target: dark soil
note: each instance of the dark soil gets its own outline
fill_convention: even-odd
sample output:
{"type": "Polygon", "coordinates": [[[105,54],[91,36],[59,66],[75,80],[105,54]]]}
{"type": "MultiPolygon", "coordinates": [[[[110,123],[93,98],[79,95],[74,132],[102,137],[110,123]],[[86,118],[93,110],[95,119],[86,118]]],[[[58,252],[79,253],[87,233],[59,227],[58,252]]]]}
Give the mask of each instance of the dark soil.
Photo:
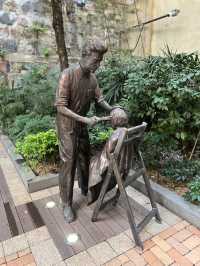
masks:
{"type": "Polygon", "coordinates": [[[176,182],[165,177],[160,175],[159,172],[155,171],[149,171],[148,174],[149,176],[154,182],[159,184],[167,188],[172,191],[176,192],[178,195],[183,196],[188,190],[186,183],[180,182],[176,182]]]}
{"type": "Polygon", "coordinates": [[[32,169],[34,173],[38,176],[46,175],[50,173],[55,174],[57,174],[59,171],[59,163],[43,163],[38,164],[34,169],[32,169]]]}

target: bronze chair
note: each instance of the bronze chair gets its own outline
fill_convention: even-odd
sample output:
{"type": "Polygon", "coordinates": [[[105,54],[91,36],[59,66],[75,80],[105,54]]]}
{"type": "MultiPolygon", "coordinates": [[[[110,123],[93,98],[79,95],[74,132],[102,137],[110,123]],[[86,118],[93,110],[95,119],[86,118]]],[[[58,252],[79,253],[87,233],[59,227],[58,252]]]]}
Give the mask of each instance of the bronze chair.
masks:
{"type": "MultiPolygon", "coordinates": [[[[157,222],[161,223],[161,219],[154,197],[150,182],[148,176],[147,178],[146,170],[140,149],[139,149],[142,142],[144,134],[147,125],[144,121],[141,125],[127,129],[124,135],[118,140],[117,144],[113,153],[109,154],[109,161],[110,161],[106,177],[103,183],[100,194],[96,203],[93,213],[92,220],[93,222],[97,221],[97,217],[101,209],[108,203],[113,203],[113,205],[117,204],[118,199],[120,194],[124,202],[127,214],[132,233],[134,238],[137,245],[143,248],[143,244],[139,235],[139,234],[143,229],[150,221],[154,217],[156,218],[157,222]],[[147,192],[149,198],[151,203],[152,209],[144,219],[138,224],[136,224],[134,214],[125,188],[141,176],[143,177],[147,192]],[[132,145],[134,149],[134,154],[130,155],[137,157],[137,168],[133,174],[129,175],[123,179],[119,169],[118,160],[120,152],[127,144],[130,147],[132,145]],[[116,180],[118,186],[116,195],[106,202],[103,202],[105,195],[106,195],[110,180],[113,174],[116,180]]],[[[135,166],[133,164],[133,169],[135,166]]]]}

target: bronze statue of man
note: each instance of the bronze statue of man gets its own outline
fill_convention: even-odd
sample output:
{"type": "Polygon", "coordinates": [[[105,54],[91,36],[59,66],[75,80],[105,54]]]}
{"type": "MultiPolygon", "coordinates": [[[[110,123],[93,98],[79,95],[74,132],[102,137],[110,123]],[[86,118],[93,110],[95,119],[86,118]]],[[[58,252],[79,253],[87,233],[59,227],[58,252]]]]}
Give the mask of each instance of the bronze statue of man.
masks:
{"type": "Polygon", "coordinates": [[[59,182],[60,194],[63,206],[63,211],[65,219],[68,223],[72,222],[75,218],[75,214],[72,205],[74,180],[77,162],[78,161],[81,174],[80,186],[83,195],[87,195],[88,189],[89,168],[90,156],[90,146],[87,125],[93,126],[101,120],[101,118],[94,116],[90,118],[86,117],[88,111],[92,102],[95,102],[109,112],[113,110],[113,109],[104,99],[99,88],[94,72],[98,69],[105,53],[107,52],[107,48],[101,40],[95,38],[86,42],[82,50],[82,56],[79,64],[66,69],[62,73],[59,82],[59,84],[56,95],[56,100],[55,104],[57,108],[57,129],[59,140],[59,148],[62,164],[59,176],[59,182]]]}

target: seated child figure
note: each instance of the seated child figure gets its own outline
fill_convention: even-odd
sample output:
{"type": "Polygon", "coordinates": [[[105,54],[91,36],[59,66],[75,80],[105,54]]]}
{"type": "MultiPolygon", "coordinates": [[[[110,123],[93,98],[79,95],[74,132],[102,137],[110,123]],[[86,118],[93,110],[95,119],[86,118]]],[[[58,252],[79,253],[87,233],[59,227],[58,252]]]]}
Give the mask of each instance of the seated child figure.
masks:
{"type": "MultiPolygon", "coordinates": [[[[90,204],[97,200],[101,190],[102,185],[108,169],[109,163],[109,158],[108,154],[114,152],[116,146],[120,136],[124,135],[127,129],[125,127],[128,122],[128,118],[126,113],[120,108],[115,108],[111,113],[111,123],[114,130],[111,136],[106,143],[102,151],[96,155],[91,159],[89,173],[89,181],[88,200],[88,204],[90,204]]],[[[130,155],[128,147],[124,147],[120,152],[118,160],[119,169],[123,179],[127,175],[130,168],[130,161],[129,155],[130,155]]],[[[108,189],[109,190],[113,189],[116,185],[116,180],[114,176],[112,176],[108,189]]]]}

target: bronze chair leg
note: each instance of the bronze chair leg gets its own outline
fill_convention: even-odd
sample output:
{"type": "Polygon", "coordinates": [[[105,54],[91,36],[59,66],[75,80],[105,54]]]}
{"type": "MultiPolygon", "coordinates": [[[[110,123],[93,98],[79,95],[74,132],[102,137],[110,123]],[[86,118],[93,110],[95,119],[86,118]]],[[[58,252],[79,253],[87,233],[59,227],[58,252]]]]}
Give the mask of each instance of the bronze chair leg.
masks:
{"type": "Polygon", "coordinates": [[[110,167],[108,170],[108,172],[105,178],[102,186],[101,191],[98,198],[97,202],[95,206],[95,208],[93,212],[92,218],[92,222],[96,222],[97,221],[97,217],[99,213],[101,206],[107,190],[108,186],[110,182],[112,171],[110,167]]]}
{"type": "MultiPolygon", "coordinates": [[[[151,185],[149,179],[146,174],[146,170],[145,171],[144,175],[143,173],[143,177],[145,184],[145,185],[152,208],[156,210],[156,212],[155,217],[157,222],[160,223],[162,222],[162,220],[159,213],[156,202],[154,196],[151,185]]],[[[139,152],[139,156],[143,167],[145,170],[146,168],[145,167],[141,152],[139,152]]]]}
{"type": "Polygon", "coordinates": [[[122,179],[118,169],[116,161],[113,155],[112,157],[112,161],[114,173],[116,177],[119,189],[120,192],[126,207],[126,210],[129,222],[134,239],[135,239],[136,245],[140,246],[143,250],[143,244],[140,238],[139,233],[137,229],[137,227],[132,209],[128,198],[127,194],[123,185],[122,179]]]}
{"type": "Polygon", "coordinates": [[[114,197],[113,196],[113,200],[112,205],[115,206],[117,205],[120,195],[120,191],[118,187],[114,197]]]}

